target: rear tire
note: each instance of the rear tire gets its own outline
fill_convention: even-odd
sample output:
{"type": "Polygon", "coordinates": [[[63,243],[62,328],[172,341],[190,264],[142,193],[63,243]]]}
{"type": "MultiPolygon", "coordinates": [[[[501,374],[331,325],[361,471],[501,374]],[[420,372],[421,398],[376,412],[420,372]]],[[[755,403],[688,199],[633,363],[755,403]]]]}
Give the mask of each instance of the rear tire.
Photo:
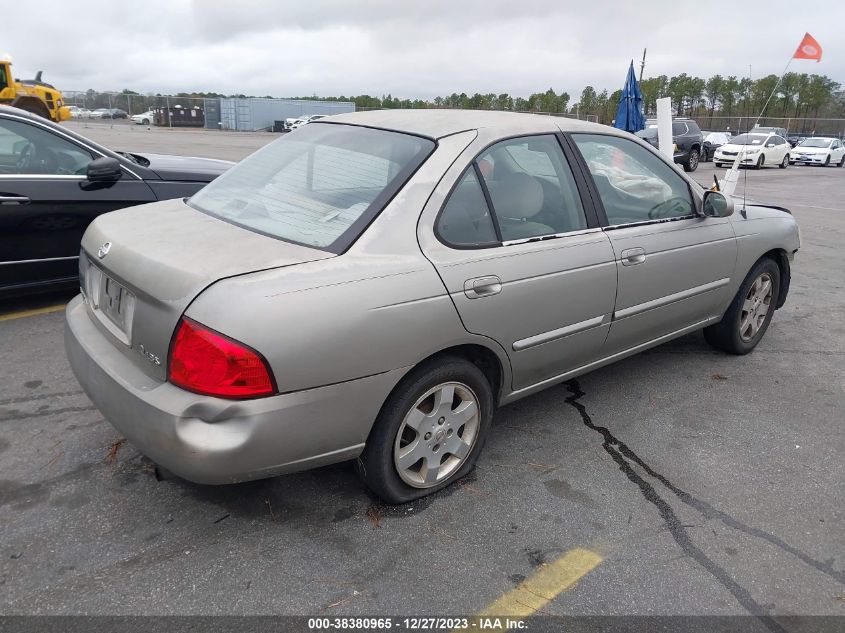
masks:
{"type": "Polygon", "coordinates": [[[462,358],[449,356],[426,363],[410,372],[393,391],[381,409],[361,455],[356,462],[357,471],[367,486],[379,497],[388,503],[399,504],[415,500],[444,488],[467,474],[475,465],[492,422],[494,403],[493,391],[484,373],[474,364],[462,358]]]}
{"type": "Polygon", "coordinates": [[[787,154],[779,165],[779,169],[784,169],[788,167],[789,165],[789,155],[787,154]]]}
{"type": "Polygon", "coordinates": [[[839,167],[843,167],[841,166],[845,165],[845,156],[844,154],[842,158],[837,165],[839,167]]]}
{"type": "Polygon", "coordinates": [[[692,172],[696,170],[699,164],[699,156],[700,158],[699,150],[694,148],[690,150],[687,160],[682,164],[685,172],[692,172]]]}
{"type": "Polygon", "coordinates": [[[720,322],[704,329],[705,338],[712,346],[732,354],[743,355],[752,351],[763,337],[770,323],[777,304],[780,290],[780,269],[772,259],[766,257],[758,261],[743,281],[737,293],[720,322]]]}

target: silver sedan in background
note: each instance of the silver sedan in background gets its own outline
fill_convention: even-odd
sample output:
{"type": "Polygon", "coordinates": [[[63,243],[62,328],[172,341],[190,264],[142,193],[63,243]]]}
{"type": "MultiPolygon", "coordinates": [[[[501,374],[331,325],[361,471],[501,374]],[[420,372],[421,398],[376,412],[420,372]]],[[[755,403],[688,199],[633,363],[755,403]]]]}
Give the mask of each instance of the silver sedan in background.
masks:
{"type": "Polygon", "coordinates": [[[731,198],[703,190],[647,144],[619,130],[585,122],[515,113],[432,110],[349,113],[316,121],[263,148],[191,197],[113,212],[95,219],[84,236],[80,265],[81,294],[67,308],[66,348],[76,377],[105,417],[151,459],[184,478],[203,483],[226,483],[265,477],[354,458],[365,483],[387,502],[406,502],[440,489],[466,474],[479,458],[496,407],[700,328],[714,346],[737,355],[753,350],[789,291],[790,263],[799,246],[798,226],[787,209],[751,203],[735,214],[731,198]]]}

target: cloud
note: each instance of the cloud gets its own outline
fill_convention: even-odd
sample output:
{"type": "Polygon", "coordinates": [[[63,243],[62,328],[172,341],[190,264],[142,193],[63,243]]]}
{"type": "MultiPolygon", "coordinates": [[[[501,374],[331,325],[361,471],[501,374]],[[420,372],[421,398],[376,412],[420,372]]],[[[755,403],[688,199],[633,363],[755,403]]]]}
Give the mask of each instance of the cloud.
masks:
{"type": "Polygon", "coordinates": [[[4,49],[14,56],[16,76],[30,76],[42,68],[46,79],[64,90],[118,90],[129,88],[143,92],[213,91],[275,96],[381,94],[426,98],[456,92],[528,94],[550,88],[569,91],[575,100],[585,85],[612,90],[622,85],[629,62],[649,47],[646,74],[747,75],[749,63],[754,77],[779,72],[807,29],[826,47],[823,63],[794,62],[792,70],[823,73],[845,82],[845,42],[838,36],[845,9],[840,3],[797,4],[783,1],[708,4],[689,9],[682,3],[660,0],[642,3],[487,0],[428,0],[424,2],[373,0],[364,3],[335,0],[284,3],[262,0],[235,2],[219,0],[147,0],[136,7],[106,2],[56,6],[47,12],[34,3],[15,3],[4,10],[4,21],[22,26],[4,32],[4,49]]]}

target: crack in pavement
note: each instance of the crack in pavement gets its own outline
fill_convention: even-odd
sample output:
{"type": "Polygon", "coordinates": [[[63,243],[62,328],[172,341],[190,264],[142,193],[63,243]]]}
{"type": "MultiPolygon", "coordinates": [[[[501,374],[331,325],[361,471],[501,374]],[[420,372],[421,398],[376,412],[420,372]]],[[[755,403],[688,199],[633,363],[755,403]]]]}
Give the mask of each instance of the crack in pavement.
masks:
{"type": "Polygon", "coordinates": [[[685,525],[681,521],[667,501],[662,498],[651,484],[636,472],[628,460],[637,464],[651,476],[658,480],[686,504],[702,513],[707,518],[709,514],[729,526],[752,536],[760,537],[811,564],[815,568],[837,579],[840,574],[829,565],[823,564],[796,550],[776,537],[745,525],[722,512],[682,491],[650,467],[626,445],[615,437],[608,428],[596,425],[587,411],[585,405],[579,401],[585,394],[577,380],[573,379],[565,383],[571,394],[565,401],[578,411],[585,426],[599,433],[603,438],[602,446],[630,481],[636,485],[646,500],[655,506],[678,546],[729,591],[748,612],[758,617],[761,623],[774,633],[785,633],[785,629],[771,616],[766,615],[764,608],[755,600],[748,590],[733,579],[724,568],[706,555],[692,540],[685,525]]]}
{"type": "Polygon", "coordinates": [[[0,399],[0,405],[3,405],[17,403],[22,403],[46,399],[53,398],[57,398],[84,394],[84,391],[80,390],[70,391],[49,393],[0,399]]]}
{"type": "MultiPolygon", "coordinates": [[[[697,498],[674,485],[664,476],[653,469],[628,447],[604,429],[623,455],[637,464],[649,475],[659,481],[684,503],[701,513],[705,519],[717,519],[726,526],[744,533],[750,536],[764,540],[776,547],[794,556],[809,566],[823,573],[841,584],[845,585],[845,572],[833,568],[833,557],[824,562],[817,560],[778,537],[763,530],[748,525],[706,502],[697,498]]],[[[581,393],[575,399],[585,395],[576,380],[572,380],[567,383],[571,393],[576,394],[568,383],[574,383],[574,388],[581,393]]],[[[567,398],[567,402],[577,407],[572,398],[567,398]]],[[[596,430],[600,427],[590,427],[596,430]]]]}
{"type": "Polygon", "coordinates": [[[97,409],[92,405],[87,406],[70,407],[55,409],[46,409],[39,411],[29,413],[25,413],[14,410],[7,412],[0,412],[0,422],[9,421],[13,421],[36,418],[59,414],[81,412],[89,411],[97,409]]]}

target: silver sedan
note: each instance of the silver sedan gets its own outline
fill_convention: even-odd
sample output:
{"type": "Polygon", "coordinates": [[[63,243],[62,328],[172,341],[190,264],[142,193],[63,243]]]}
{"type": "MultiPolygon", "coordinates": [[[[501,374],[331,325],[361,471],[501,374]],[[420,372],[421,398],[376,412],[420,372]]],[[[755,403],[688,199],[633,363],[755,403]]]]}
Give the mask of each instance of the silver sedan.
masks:
{"type": "Polygon", "coordinates": [[[354,458],[365,484],[388,502],[406,502],[445,487],[472,469],[491,430],[494,408],[703,327],[708,342],[732,354],[747,354],[758,344],[788,292],[791,262],[799,246],[799,229],[788,210],[754,203],[734,212],[734,200],[702,189],[644,142],[609,127],[572,120],[498,112],[416,110],[371,112],[334,116],[309,124],[258,151],[192,197],[122,210],[98,217],[85,233],[80,261],[81,294],[67,307],[66,348],[78,381],[108,420],[156,463],[191,481],[220,484],[260,478],[354,458]]]}

